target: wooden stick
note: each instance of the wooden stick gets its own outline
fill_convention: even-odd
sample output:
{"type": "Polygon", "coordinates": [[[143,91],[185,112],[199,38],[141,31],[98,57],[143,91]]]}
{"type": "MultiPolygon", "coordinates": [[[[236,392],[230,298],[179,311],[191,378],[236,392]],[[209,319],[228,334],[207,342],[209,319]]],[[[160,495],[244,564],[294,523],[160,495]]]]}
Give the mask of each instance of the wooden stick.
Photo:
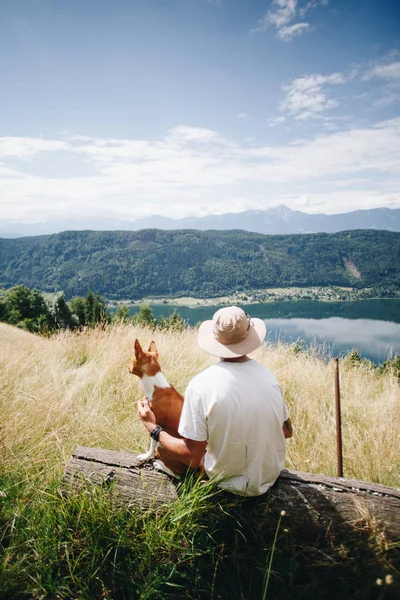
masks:
{"type": "Polygon", "coordinates": [[[337,477],[343,477],[343,461],[342,442],[341,419],[340,391],[339,374],[339,360],[336,356],[335,361],[335,402],[336,424],[336,438],[337,460],[337,477]]]}

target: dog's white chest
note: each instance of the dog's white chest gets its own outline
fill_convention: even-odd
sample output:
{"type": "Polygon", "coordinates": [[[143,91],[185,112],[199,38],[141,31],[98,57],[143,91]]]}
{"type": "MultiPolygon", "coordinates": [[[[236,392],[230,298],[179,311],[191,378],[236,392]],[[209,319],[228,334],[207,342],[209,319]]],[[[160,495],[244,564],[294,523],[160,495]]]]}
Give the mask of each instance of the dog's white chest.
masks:
{"type": "Polygon", "coordinates": [[[152,399],[155,387],[163,389],[172,387],[161,372],[159,372],[154,376],[143,375],[141,381],[144,392],[149,401],[153,400],[152,399]]]}

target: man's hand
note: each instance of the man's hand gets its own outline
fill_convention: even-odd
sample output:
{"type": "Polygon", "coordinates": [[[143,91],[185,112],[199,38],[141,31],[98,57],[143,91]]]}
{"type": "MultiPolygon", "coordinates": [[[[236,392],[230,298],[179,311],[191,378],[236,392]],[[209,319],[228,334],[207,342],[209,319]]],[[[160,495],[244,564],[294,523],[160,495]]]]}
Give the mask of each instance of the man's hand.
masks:
{"type": "Polygon", "coordinates": [[[292,426],[290,418],[283,423],[283,424],[282,428],[285,439],[291,438],[292,436],[292,426]]]}
{"type": "Polygon", "coordinates": [[[154,428],[157,423],[156,421],[156,417],[154,413],[151,409],[147,397],[144,397],[143,399],[137,402],[138,412],[140,418],[149,432],[154,428]]]}
{"type": "MultiPolygon", "coordinates": [[[[163,461],[168,467],[171,460],[180,462],[185,465],[195,468],[202,466],[207,443],[207,441],[198,441],[182,438],[177,438],[170,435],[164,430],[160,434],[160,439],[161,447],[158,448],[158,453],[163,461]]],[[[155,414],[151,409],[147,397],[137,402],[138,412],[140,418],[150,433],[157,423],[155,414]]],[[[172,465],[170,468],[174,468],[172,465]]]]}

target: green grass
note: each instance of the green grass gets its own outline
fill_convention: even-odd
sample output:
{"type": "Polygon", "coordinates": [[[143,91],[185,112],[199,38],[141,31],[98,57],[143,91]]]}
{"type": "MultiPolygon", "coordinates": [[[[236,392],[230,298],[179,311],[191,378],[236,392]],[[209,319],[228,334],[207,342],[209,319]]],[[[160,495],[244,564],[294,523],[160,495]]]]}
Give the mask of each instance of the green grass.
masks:
{"type": "Polygon", "coordinates": [[[148,511],[118,508],[110,492],[92,486],[78,493],[59,496],[57,483],[53,482],[46,490],[34,489],[25,482],[19,484],[11,478],[1,483],[8,496],[3,500],[0,520],[2,531],[0,538],[3,560],[0,572],[0,597],[9,599],[30,598],[91,599],[103,598],[152,600],[182,599],[329,598],[396,598],[396,584],[378,586],[375,582],[390,573],[396,575],[396,549],[373,537],[370,531],[358,532],[357,538],[324,536],[316,543],[308,543],[285,527],[285,516],[277,518],[272,515],[267,503],[260,504],[258,500],[237,498],[221,491],[210,483],[189,476],[180,485],[178,502],[162,509],[148,511]]]}

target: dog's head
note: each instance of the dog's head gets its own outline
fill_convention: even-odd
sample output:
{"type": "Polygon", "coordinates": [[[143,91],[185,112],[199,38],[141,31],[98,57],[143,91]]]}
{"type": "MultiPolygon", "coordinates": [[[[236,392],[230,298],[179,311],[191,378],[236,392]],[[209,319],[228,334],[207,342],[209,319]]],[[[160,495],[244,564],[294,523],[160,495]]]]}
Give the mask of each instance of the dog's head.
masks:
{"type": "Polygon", "coordinates": [[[138,340],[136,338],[134,346],[134,355],[131,363],[128,368],[128,371],[132,374],[136,375],[141,379],[144,375],[151,376],[156,375],[161,369],[158,360],[158,351],[154,341],[151,342],[147,352],[144,352],[138,340]]]}

